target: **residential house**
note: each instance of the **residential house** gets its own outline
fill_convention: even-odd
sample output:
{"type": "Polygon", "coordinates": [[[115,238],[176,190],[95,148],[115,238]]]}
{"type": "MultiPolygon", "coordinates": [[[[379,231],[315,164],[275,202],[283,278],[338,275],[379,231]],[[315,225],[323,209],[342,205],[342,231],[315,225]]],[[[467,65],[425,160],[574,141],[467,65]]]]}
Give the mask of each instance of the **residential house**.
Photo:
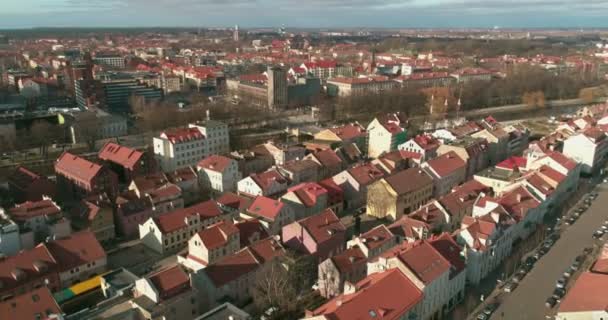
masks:
{"type": "Polygon", "coordinates": [[[55,184],[46,177],[39,174],[25,167],[21,166],[8,175],[7,180],[9,193],[16,203],[21,203],[29,201],[41,201],[44,195],[53,198],[57,196],[57,190],[55,184]]]}
{"type": "Polygon", "coordinates": [[[154,174],[135,177],[127,189],[133,191],[138,198],[148,198],[152,204],[154,211],[160,214],[179,209],[184,208],[184,200],[182,196],[182,189],[178,186],[170,182],[164,173],[158,173],[154,174]]]}
{"type": "Polygon", "coordinates": [[[182,196],[186,204],[190,204],[198,201],[201,197],[198,174],[193,167],[185,167],[166,173],[167,180],[171,183],[177,186],[181,191],[182,196]]]}
{"type": "Polygon", "coordinates": [[[466,162],[462,159],[454,152],[448,152],[438,157],[422,163],[421,167],[433,180],[433,185],[434,197],[438,198],[450,192],[455,187],[465,181],[466,171],[466,162]]]}
{"type": "Polygon", "coordinates": [[[402,113],[395,113],[391,114],[388,114],[381,117],[377,117],[367,126],[368,138],[368,157],[377,158],[386,153],[389,153],[397,150],[398,146],[406,142],[407,136],[407,132],[405,128],[407,121],[402,113]]]}
{"type": "Polygon", "coordinates": [[[180,266],[176,265],[137,280],[133,292],[133,298],[131,301],[131,307],[137,309],[144,319],[155,319],[160,318],[168,320],[190,319],[198,315],[203,313],[198,292],[191,282],[190,276],[180,266]]]}
{"type": "Polygon", "coordinates": [[[15,255],[0,260],[0,278],[2,282],[2,288],[0,288],[0,296],[2,301],[19,294],[32,291],[38,288],[46,286],[52,293],[106,271],[106,253],[91,232],[83,231],[72,234],[68,237],[39,244],[31,249],[24,250],[15,255]]]}
{"type": "Polygon", "coordinates": [[[358,247],[368,259],[376,257],[396,245],[398,238],[384,225],[379,225],[347,242],[347,248],[358,247]]]}
{"type": "Polygon", "coordinates": [[[403,272],[395,268],[384,272],[371,274],[356,284],[348,284],[343,293],[333,298],[323,305],[313,311],[307,311],[304,320],[344,320],[361,318],[370,319],[420,319],[420,306],[423,299],[423,293],[403,272]]]}
{"type": "Polygon", "coordinates": [[[319,264],[318,269],[318,282],[320,295],[326,298],[335,297],[343,292],[345,283],[355,283],[365,278],[367,274],[367,257],[358,246],[353,246],[340,253],[329,258],[319,264]]]}
{"type": "Polygon", "coordinates": [[[604,163],[608,149],[608,139],[606,139],[606,134],[598,128],[593,127],[573,135],[564,141],[563,154],[581,164],[581,172],[589,174],[598,169],[604,163]]]}
{"type": "Polygon", "coordinates": [[[405,151],[401,150],[397,150],[392,152],[386,153],[378,158],[373,160],[371,163],[379,167],[390,175],[409,168],[415,167],[419,167],[421,163],[421,159],[422,155],[418,153],[405,151]]]}
{"type": "Polygon", "coordinates": [[[306,148],[300,145],[294,144],[285,144],[279,143],[269,142],[253,148],[254,152],[259,153],[268,153],[274,160],[274,164],[278,166],[283,164],[289,161],[299,160],[304,158],[306,153],[306,148]]]}
{"type": "Polygon", "coordinates": [[[277,166],[277,170],[285,177],[295,184],[306,182],[316,182],[318,178],[319,165],[313,160],[304,159],[302,160],[297,160],[285,162],[283,165],[277,166]]]}
{"type": "Polygon", "coordinates": [[[357,209],[364,205],[367,199],[368,187],[385,176],[385,172],[373,165],[368,163],[352,167],[344,171],[333,177],[333,181],[337,185],[344,191],[345,209],[357,209]]]}
{"type": "Polygon", "coordinates": [[[223,221],[228,221],[234,218],[236,212],[232,211],[227,211],[224,207],[220,207],[215,201],[209,200],[189,207],[180,209],[155,217],[150,218],[144,223],[139,225],[139,233],[141,242],[146,246],[155,251],[160,253],[164,253],[181,250],[185,247],[189,239],[196,233],[202,230],[208,226],[223,221]]]}
{"type": "Polygon", "coordinates": [[[209,265],[201,272],[197,274],[197,282],[206,294],[206,302],[208,306],[213,307],[219,303],[228,299],[237,303],[242,303],[248,301],[252,296],[255,285],[261,275],[264,275],[270,267],[276,260],[285,255],[285,250],[277,240],[271,237],[259,241],[232,254],[223,258],[217,262],[209,265]]]}
{"type": "Polygon", "coordinates": [[[398,220],[402,215],[407,214],[418,209],[433,196],[433,181],[431,177],[421,169],[411,168],[382,179],[370,185],[367,195],[367,209],[366,213],[371,216],[379,218],[387,218],[393,221],[398,220]]]}
{"type": "Polygon", "coordinates": [[[131,239],[139,237],[139,226],[152,217],[162,214],[164,212],[155,211],[154,206],[150,198],[147,197],[139,198],[134,191],[127,191],[117,197],[116,202],[115,225],[116,232],[126,239],[131,239]]]}
{"type": "Polygon", "coordinates": [[[340,146],[351,143],[355,144],[360,150],[366,150],[367,130],[357,123],[348,124],[334,127],[323,130],[313,136],[315,140],[335,144],[335,146],[340,146]]]}
{"type": "Polygon", "coordinates": [[[116,174],[103,165],[96,164],[78,156],[73,155],[65,151],[57,160],[54,166],[57,179],[57,187],[62,199],[71,200],[81,199],[89,195],[94,195],[104,193],[110,196],[117,194],[118,188],[118,182],[116,174]]]}
{"type": "Polygon", "coordinates": [[[454,224],[451,220],[451,217],[444,207],[436,200],[432,200],[422,206],[422,207],[408,215],[411,218],[423,222],[429,226],[432,232],[438,233],[444,231],[452,230],[454,224]]]}
{"type": "Polygon", "coordinates": [[[336,184],[332,178],[329,178],[318,182],[319,185],[324,188],[328,192],[328,196],[327,207],[332,210],[337,214],[340,215],[344,208],[344,199],[345,199],[343,190],[340,186],[336,184]]]}
{"type": "Polygon", "coordinates": [[[279,199],[292,208],[296,220],[316,214],[327,208],[329,201],[329,192],[322,186],[316,183],[311,182],[309,183],[302,183],[291,188],[279,199]]]}
{"type": "Polygon", "coordinates": [[[43,286],[29,292],[18,295],[8,300],[0,302],[0,318],[5,319],[61,319],[63,313],[59,305],[58,305],[49,288],[43,286]]]}
{"type": "Polygon", "coordinates": [[[107,199],[94,198],[81,201],[78,206],[73,209],[71,222],[76,228],[78,230],[89,229],[100,243],[105,243],[116,238],[113,207],[107,199]]]}
{"type": "Polygon", "coordinates": [[[20,241],[20,249],[31,249],[39,243],[46,241],[47,239],[62,238],[70,235],[72,231],[69,219],[66,218],[61,208],[50,198],[44,197],[42,201],[28,202],[18,204],[6,212],[7,218],[16,223],[19,229],[20,241]]]}
{"type": "Polygon", "coordinates": [[[230,221],[223,221],[210,226],[195,234],[188,242],[188,252],[184,256],[178,255],[178,262],[188,269],[196,272],[210,264],[214,263],[220,260],[224,257],[232,254],[240,249],[240,238],[239,229],[230,221]]]}
{"type": "Polygon", "coordinates": [[[241,217],[258,219],[265,227],[271,235],[275,235],[279,234],[284,226],[295,221],[295,216],[292,207],[281,201],[262,196],[257,196],[249,207],[244,213],[241,213],[241,217]]]}
{"type": "Polygon", "coordinates": [[[460,228],[462,219],[466,216],[472,216],[474,206],[478,198],[482,195],[491,195],[493,189],[475,180],[470,180],[453,189],[452,192],[441,197],[438,200],[442,208],[444,208],[450,217],[450,231],[454,231],[460,228]]]}
{"type": "Polygon", "coordinates": [[[98,154],[98,158],[103,161],[109,168],[116,173],[120,182],[124,183],[128,183],[136,176],[148,174],[154,171],[156,167],[153,158],[147,156],[145,152],[139,151],[135,149],[120,145],[112,142],[107,142],[101,149],[98,154]]]}
{"type": "Polygon", "coordinates": [[[422,135],[418,135],[414,137],[402,144],[398,145],[398,150],[420,154],[420,161],[427,161],[436,157],[438,149],[442,143],[432,136],[427,134],[422,135]]]}
{"type": "Polygon", "coordinates": [[[426,222],[415,219],[408,216],[403,216],[388,226],[391,233],[397,237],[397,243],[408,242],[414,242],[418,240],[422,240],[427,239],[431,236],[432,227],[428,224],[426,222]]]}
{"type": "Polygon", "coordinates": [[[449,142],[440,146],[437,151],[439,155],[441,155],[453,151],[462,159],[467,163],[466,172],[466,179],[469,179],[478,172],[488,167],[489,163],[489,156],[487,142],[485,139],[481,138],[464,137],[464,138],[449,142]]]}
{"type": "Polygon", "coordinates": [[[294,222],[282,228],[282,241],[285,246],[305,254],[314,256],[322,261],[343,251],[345,247],[345,243],[346,229],[340,220],[332,210],[328,209],[319,213],[294,222]]]}
{"type": "Polygon", "coordinates": [[[202,158],[210,155],[206,138],[202,132],[197,128],[181,128],[163,132],[157,137],[153,138],[154,153],[157,161],[163,171],[173,171],[179,168],[191,166],[195,166],[198,161],[202,158]]]}
{"type": "Polygon", "coordinates": [[[312,160],[319,165],[317,179],[325,179],[335,175],[345,169],[346,165],[344,161],[340,158],[336,152],[330,149],[316,151],[306,156],[305,159],[312,160]]]}
{"type": "MultiPolygon", "coordinates": [[[[464,272],[460,272],[459,277],[455,278],[452,269],[456,267],[433,246],[430,241],[423,240],[412,243],[405,242],[384,253],[368,264],[368,274],[380,273],[395,268],[399,270],[410,279],[423,294],[423,299],[420,303],[419,314],[420,319],[440,319],[446,317],[450,310],[454,308],[456,303],[464,298],[464,292],[466,276],[464,272]],[[458,283],[449,283],[453,281],[458,283]]],[[[456,244],[451,247],[460,251],[456,244]]],[[[460,268],[463,263],[459,263],[460,268]]]]}
{"type": "Polygon", "coordinates": [[[237,184],[237,189],[239,194],[243,194],[249,196],[276,196],[286,191],[291,182],[288,179],[282,175],[275,169],[270,169],[272,170],[257,174],[253,174],[248,177],[241,179],[237,184]]]}
{"type": "Polygon", "coordinates": [[[234,225],[239,231],[240,245],[241,248],[247,247],[254,243],[258,241],[269,237],[266,229],[262,223],[257,219],[242,219],[234,225]]]}
{"type": "Polygon", "coordinates": [[[474,285],[479,284],[481,280],[485,278],[502,263],[502,261],[510,255],[514,237],[512,232],[516,223],[502,208],[496,208],[488,214],[475,218],[469,216],[465,216],[462,222],[461,229],[455,233],[458,243],[464,247],[463,252],[466,262],[467,278],[467,282],[474,285]]]}
{"type": "Polygon", "coordinates": [[[557,314],[555,319],[559,320],[582,319],[604,319],[608,317],[608,312],[605,297],[607,291],[608,281],[608,275],[589,272],[583,272],[575,281],[573,285],[568,290],[566,294],[557,308],[557,314]]]}
{"type": "Polygon", "coordinates": [[[240,177],[246,177],[252,174],[266,171],[272,167],[275,161],[272,155],[266,149],[262,148],[255,148],[250,151],[241,152],[237,151],[232,152],[226,156],[236,161],[237,161],[238,170],[240,177]]]}
{"type": "Polygon", "coordinates": [[[204,188],[218,193],[233,192],[237,190],[237,183],[241,178],[238,168],[238,164],[236,160],[224,156],[216,155],[212,155],[198,162],[197,168],[199,177],[199,184],[204,188]]]}

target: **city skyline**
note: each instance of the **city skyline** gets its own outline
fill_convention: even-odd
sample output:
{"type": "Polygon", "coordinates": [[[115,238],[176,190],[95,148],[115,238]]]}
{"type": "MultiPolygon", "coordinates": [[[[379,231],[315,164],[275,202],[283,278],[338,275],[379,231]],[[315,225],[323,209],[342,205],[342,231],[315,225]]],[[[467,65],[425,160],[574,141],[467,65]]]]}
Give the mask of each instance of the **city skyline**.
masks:
{"type": "Polygon", "coordinates": [[[284,24],[293,27],[317,27],[338,28],[342,27],[399,28],[456,28],[460,27],[485,28],[496,26],[506,28],[579,28],[608,27],[608,23],[601,16],[608,8],[608,1],[601,0],[581,1],[539,0],[530,1],[466,0],[427,0],[387,1],[336,0],[324,1],[314,0],[301,3],[294,0],[259,0],[255,1],[235,0],[224,1],[210,0],[197,1],[191,0],[162,0],[151,5],[145,0],[94,0],[83,3],[72,0],[26,0],[17,2],[12,0],[3,5],[3,11],[0,15],[0,28],[61,27],[165,27],[232,26],[237,23],[245,28],[279,26],[284,24]]]}

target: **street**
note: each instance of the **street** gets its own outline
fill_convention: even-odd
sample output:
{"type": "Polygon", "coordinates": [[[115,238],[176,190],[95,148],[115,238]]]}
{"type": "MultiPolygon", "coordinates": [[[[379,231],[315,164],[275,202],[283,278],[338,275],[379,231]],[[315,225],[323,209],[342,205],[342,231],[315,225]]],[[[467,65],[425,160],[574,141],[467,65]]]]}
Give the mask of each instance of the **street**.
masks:
{"type": "MultiPolygon", "coordinates": [[[[589,209],[571,226],[561,226],[566,229],[561,233],[561,237],[546,255],[539,260],[513,293],[505,293],[500,296],[501,304],[491,318],[496,320],[503,319],[534,320],[545,319],[547,315],[551,315],[555,312],[545,307],[545,301],[553,292],[556,282],[573,262],[576,256],[580,255],[585,247],[591,247],[598,242],[592,238],[592,233],[599,228],[608,217],[608,213],[605,209],[608,205],[608,191],[600,185],[596,190],[600,196],[594,201],[589,209]]],[[[569,286],[573,283],[574,279],[569,282],[569,286]]]]}

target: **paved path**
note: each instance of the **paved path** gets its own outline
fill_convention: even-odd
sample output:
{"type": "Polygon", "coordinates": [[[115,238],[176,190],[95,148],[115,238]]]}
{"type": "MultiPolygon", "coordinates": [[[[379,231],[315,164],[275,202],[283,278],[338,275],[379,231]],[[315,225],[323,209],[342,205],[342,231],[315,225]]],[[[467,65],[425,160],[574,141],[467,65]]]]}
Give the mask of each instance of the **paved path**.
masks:
{"type": "Polygon", "coordinates": [[[599,228],[608,217],[608,212],[604,209],[608,207],[608,191],[598,186],[599,197],[592,204],[591,208],[586,212],[571,226],[561,226],[565,229],[560,238],[549,252],[538,261],[532,270],[524,279],[513,293],[501,295],[501,306],[493,315],[492,320],[508,319],[527,320],[542,320],[552,312],[545,307],[545,301],[552,293],[555,288],[555,283],[572,263],[577,255],[582,253],[583,248],[592,246],[597,243],[592,237],[592,233],[599,228]]]}

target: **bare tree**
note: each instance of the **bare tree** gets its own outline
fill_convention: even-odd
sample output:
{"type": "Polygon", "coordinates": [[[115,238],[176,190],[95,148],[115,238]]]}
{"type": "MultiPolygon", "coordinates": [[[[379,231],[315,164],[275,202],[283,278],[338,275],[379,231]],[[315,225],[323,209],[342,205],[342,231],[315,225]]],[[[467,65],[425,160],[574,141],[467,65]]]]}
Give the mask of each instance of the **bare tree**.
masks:
{"type": "Polygon", "coordinates": [[[287,271],[281,260],[275,259],[265,268],[264,272],[260,272],[257,277],[255,286],[253,289],[253,300],[257,308],[261,312],[265,312],[268,310],[273,310],[269,319],[281,319],[292,318],[287,315],[296,313],[297,306],[297,294],[287,271]]]}

